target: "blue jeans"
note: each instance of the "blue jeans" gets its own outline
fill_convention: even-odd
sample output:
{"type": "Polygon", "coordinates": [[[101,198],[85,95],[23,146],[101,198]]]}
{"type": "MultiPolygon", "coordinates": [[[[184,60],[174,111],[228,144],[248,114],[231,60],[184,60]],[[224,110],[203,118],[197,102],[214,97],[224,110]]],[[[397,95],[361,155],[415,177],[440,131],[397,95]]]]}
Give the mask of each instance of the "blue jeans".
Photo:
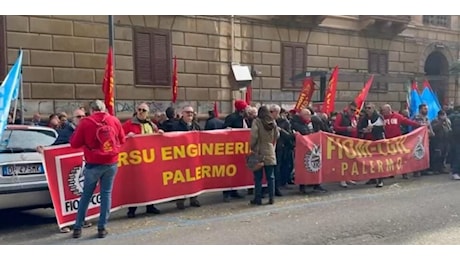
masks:
{"type": "Polygon", "coordinates": [[[85,219],[90,201],[98,182],[100,181],[100,195],[101,199],[100,206],[100,214],[98,224],[98,229],[104,229],[106,226],[110,215],[112,191],[115,177],[118,168],[116,163],[114,164],[104,165],[90,164],[86,164],[83,171],[84,179],[84,183],[83,192],[80,198],[79,203],[76,221],[73,229],[81,229],[85,219]]]}
{"type": "Polygon", "coordinates": [[[254,182],[255,186],[254,191],[254,196],[255,201],[261,201],[262,195],[262,185],[263,173],[265,170],[265,174],[267,182],[268,190],[268,194],[270,199],[273,199],[275,190],[275,188],[274,171],[276,166],[275,165],[271,165],[269,166],[265,166],[261,169],[257,171],[254,172],[254,182]]]}

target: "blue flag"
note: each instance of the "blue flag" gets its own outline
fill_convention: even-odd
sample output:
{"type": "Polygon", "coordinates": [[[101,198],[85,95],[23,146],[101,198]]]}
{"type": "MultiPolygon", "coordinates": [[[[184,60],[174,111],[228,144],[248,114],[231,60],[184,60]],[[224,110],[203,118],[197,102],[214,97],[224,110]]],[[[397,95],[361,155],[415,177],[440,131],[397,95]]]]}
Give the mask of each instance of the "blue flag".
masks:
{"type": "Polygon", "coordinates": [[[413,81],[412,84],[410,91],[409,100],[409,115],[411,118],[418,114],[418,108],[421,103],[422,105],[422,100],[418,91],[418,88],[415,81],[413,81]]]}
{"type": "Polygon", "coordinates": [[[6,126],[8,122],[8,118],[11,104],[13,99],[17,99],[19,91],[20,85],[20,81],[22,66],[22,60],[23,54],[22,49],[19,53],[18,57],[13,66],[8,73],[2,83],[0,87],[0,139],[6,126]]]}
{"type": "Polygon", "coordinates": [[[427,105],[428,109],[428,117],[429,121],[431,121],[437,117],[437,113],[442,109],[439,102],[437,97],[434,93],[429,85],[424,84],[424,88],[421,94],[421,98],[423,103],[427,105]]]}
{"type": "Polygon", "coordinates": [[[423,83],[423,87],[429,89],[436,102],[438,107],[440,108],[438,109],[442,109],[442,107],[439,101],[438,96],[434,92],[430,84],[429,85],[429,81],[425,79],[423,83]]]}

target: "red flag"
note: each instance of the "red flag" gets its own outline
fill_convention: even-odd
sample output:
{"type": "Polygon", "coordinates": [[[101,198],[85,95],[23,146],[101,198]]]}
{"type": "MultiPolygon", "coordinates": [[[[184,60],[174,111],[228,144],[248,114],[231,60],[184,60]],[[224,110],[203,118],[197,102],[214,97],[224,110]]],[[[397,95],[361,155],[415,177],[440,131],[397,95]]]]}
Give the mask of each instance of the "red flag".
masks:
{"type": "Polygon", "coordinates": [[[217,102],[215,100],[214,105],[214,109],[213,107],[214,115],[217,119],[219,116],[219,114],[217,106],[217,102]]]}
{"type": "Polygon", "coordinates": [[[177,99],[178,93],[178,83],[177,66],[177,60],[176,56],[174,56],[173,61],[173,67],[172,84],[172,103],[175,103],[177,99]]]}
{"type": "Polygon", "coordinates": [[[251,85],[247,86],[247,87],[245,95],[245,100],[248,105],[251,103],[252,99],[252,86],[251,85]]]}
{"type": "Polygon", "coordinates": [[[357,108],[356,115],[360,115],[359,114],[362,109],[367,97],[369,91],[372,85],[374,77],[374,75],[371,75],[371,76],[364,86],[364,87],[359,95],[355,98],[355,102],[357,106],[357,108]]]}
{"type": "Polygon", "coordinates": [[[304,108],[308,106],[311,100],[313,93],[315,89],[314,88],[315,83],[311,77],[306,77],[303,82],[303,86],[302,90],[299,94],[298,99],[294,108],[297,112],[304,108]]]}
{"type": "Polygon", "coordinates": [[[327,90],[325,95],[325,99],[322,108],[322,112],[328,115],[335,110],[335,101],[336,91],[338,79],[338,66],[336,66],[332,72],[331,76],[330,77],[327,90]]]}
{"type": "Polygon", "coordinates": [[[114,75],[113,58],[113,54],[112,47],[109,47],[108,55],[107,57],[104,77],[102,85],[102,90],[104,94],[104,102],[106,106],[107,111],[110,115],[114,115],[114,80],[113,73],[114,75]]]}

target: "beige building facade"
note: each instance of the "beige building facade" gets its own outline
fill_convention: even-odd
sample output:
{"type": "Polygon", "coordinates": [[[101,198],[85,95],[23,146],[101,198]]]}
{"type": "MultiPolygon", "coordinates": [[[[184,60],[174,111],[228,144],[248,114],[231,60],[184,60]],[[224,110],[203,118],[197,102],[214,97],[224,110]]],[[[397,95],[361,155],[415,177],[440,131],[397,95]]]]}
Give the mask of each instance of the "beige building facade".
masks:
{"type": "MultiPolygon", "coordinates": [[[[379,103],[388,102],[397,110],[405,102],[408,82],[414,78],[420,85],[427,77],[442,102],[460,102],[457,77],[449,74],[449,67],[459,59],[460,22],[457,16],[210,16],[115,16],[115,56],[116,112],[121,117],[128,117],[134,110],[136,102],[149,101],[153,110],[163,111],[170,105],[171,89],[172,57],[177,56],[179,83],[178,107],[187,104],[194,105],[200,114],[205,114],[217,100],[221,114],[231,112],[233,100],[243,95],[233,78],[231,62],[250,66],[253,73],[253,104],[279,104],[288,109],[293,106],[301,87],[301,80],[291,80],[295,77],[310,72],[318,86],[313,101],[320,101],[327,80],[333,67],[338,66],[340,70],[336,106],[337,111],[357,95],[371,74],[375,74],[375,81],[367,100],[379,103]]],[[[95,98],[102,98],[101,86],[108,49],[108,16],[1,16],[0,21],[0,77],[4,77],[9,65],[14,63],[19,48],[24,49],[23,68],[24,105],[26,117],[38,111],[43,114],[72,110],[95,98]]]]}

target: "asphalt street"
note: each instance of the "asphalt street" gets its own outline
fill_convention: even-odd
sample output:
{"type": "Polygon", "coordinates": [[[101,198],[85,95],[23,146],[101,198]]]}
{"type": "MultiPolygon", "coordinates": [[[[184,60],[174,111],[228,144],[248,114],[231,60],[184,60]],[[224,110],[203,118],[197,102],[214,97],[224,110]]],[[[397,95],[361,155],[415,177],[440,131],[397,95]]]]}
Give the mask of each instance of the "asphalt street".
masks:
{"type": "Polygon", "coordinates": [[[0,244],[42,245],[105,244],[188,245],[192,244],[211,245],[277,244],[282,245],[372,245],[376,244],[403,245],[431,244],[435,245],[460,244],[460,182],[450,180],[449,175],[444,174],[403,180],[401,176],[385,180],[385,186],[379,189],[371,185],[361,184],[344,189],[335,184],[324,185],[329,193],[304,195],[299,194],[296,185],[287,190],[283,190],[285,196],[277,197],[274,205],[252,206],[248,204],[250,196],[224,203],[221,194],[217,192],[199,195],[202,208],[187,208],[182,211],[177,210],[174,203],[164,203],[156,206],[163,212],[159,215],[146,215],[144,206],[139,208],[135,219],[126,219],[126,208],[112,213],[109,225],[109,235],[104,239],[96,239],[96,226],[84,229],[81,239],[71,239],[71,233],[63,234],[59,232],[52,209],[41,209],[18,212],[12,211],[0,212],[0,244]]]}

